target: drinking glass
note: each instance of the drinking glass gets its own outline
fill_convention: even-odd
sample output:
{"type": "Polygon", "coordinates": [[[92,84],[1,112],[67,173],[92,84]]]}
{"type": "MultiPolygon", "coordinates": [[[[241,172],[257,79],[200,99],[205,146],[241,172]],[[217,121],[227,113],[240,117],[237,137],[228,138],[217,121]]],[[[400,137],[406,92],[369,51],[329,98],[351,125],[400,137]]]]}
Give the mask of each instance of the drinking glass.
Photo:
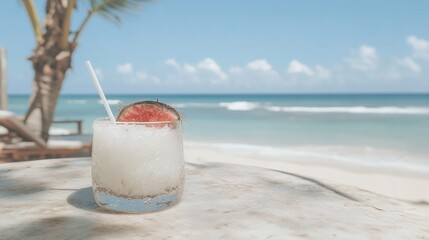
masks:
{"type": "Polygon", "coordinates": [[[124,212],[146,212],[160,210],[180,202],[184,185],[184,159],[181,120],[158,122],[121,122],[113,123],[108,119],[96,119],[93,124],[92,175],[92,182],[94,197],[98,205],[109,210],[124,212]]]}

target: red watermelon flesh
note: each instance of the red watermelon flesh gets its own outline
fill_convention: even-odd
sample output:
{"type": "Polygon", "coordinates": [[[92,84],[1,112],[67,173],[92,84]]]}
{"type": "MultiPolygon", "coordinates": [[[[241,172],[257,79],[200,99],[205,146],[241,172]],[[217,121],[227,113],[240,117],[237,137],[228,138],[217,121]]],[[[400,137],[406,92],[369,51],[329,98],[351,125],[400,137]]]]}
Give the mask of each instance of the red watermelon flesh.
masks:
{"type": "Polygon", "coordinates": [[[117,118],[117,122],[143,122],[147,123],[154,122],[168,122],[181,119],[179,113],[172,107],[166,104],[156,101],[142,101],[140,102],[132,103],[122,109],[119,114],[117,118]]]}

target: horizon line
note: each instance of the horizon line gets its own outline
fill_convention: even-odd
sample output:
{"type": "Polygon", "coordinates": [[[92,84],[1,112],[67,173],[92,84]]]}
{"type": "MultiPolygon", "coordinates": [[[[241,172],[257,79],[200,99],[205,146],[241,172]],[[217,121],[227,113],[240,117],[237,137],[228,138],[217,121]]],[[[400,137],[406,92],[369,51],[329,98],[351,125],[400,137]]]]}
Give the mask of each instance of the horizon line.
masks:
{"type": "MultiPolygon", "coordinates": [[[[211,95],[215,96],[216,95],[424,95],[429,94],[429,92],[315,92],[295,93],[291,92],[279,93],[250,92],[246,93],[193,93],[188,93],[111,93],[105,95],[120,95],[127,96],[143,95],[154,96],[158,95],[165,96],[194,96],[211,95]]],[[[59,96],[82,96],[99,95],[95,93],[63,93],[59,96]]],[[[27,96],[31,95],[31,93],[8,93],[7,96],[27,96]]]]}

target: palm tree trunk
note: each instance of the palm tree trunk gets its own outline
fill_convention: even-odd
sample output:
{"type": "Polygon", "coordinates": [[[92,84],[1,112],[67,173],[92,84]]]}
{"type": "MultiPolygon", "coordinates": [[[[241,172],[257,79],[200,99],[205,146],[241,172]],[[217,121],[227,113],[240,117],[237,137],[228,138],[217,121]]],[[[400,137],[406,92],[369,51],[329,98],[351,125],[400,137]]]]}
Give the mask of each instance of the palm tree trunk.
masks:
{"type": "Polygon", "coordinates": [[[55,0],[47,0],[46,7],[46,18],[44,24],[45,30],[43,34],[42,40],[38,42],[37,46],[30,58],[35,74],[32,94],[30,98],[30,105],[25,117],[25,123],[29,126],[46,141],[49,139],[49,129],[52,123],[56,105],[66,73],[71,67],[71,58],[74,46],[68,45],[66,49],[61,43],[62,35],[62,27],[67,6],[67,1],[55,0]]]}
{"type": "Polygon", "coordinates": [[[32,95],[30,99],[30,106],[25,117],[25,123],[47,142],[49,135],[49,129],[53,121],[56,104],[60,93],[61,87],[65,77],[65,73],[70,68],[62,69],[55,69],[52,71],[45,71],[51,67],[43,64],[43,67],[36,66],[34,67],[35,73],[32,95]]]}

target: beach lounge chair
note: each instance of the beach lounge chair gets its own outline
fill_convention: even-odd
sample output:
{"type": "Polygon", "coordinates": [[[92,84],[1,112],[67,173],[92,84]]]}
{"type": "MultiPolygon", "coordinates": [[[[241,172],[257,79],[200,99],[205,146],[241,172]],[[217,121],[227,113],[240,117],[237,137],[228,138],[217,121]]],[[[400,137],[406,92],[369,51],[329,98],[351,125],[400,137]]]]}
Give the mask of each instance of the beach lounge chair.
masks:
{"type": "Polygon", "coordinates": [[[16,142],[16,138],[10,138],[9,141],[3,142],[0,148],[0,158],[8,158],[15,161],[20,160],[65,157],[87,151],[89,152],[91,148],[91,143],[85,143],[80,141],[60,140],[50,140],[46,142],[25,125],[22,121],[11,112],[7,111],[0,111],[0,125],[7,129],[11,133],[16,134],[21,140],[16,142]]]}

